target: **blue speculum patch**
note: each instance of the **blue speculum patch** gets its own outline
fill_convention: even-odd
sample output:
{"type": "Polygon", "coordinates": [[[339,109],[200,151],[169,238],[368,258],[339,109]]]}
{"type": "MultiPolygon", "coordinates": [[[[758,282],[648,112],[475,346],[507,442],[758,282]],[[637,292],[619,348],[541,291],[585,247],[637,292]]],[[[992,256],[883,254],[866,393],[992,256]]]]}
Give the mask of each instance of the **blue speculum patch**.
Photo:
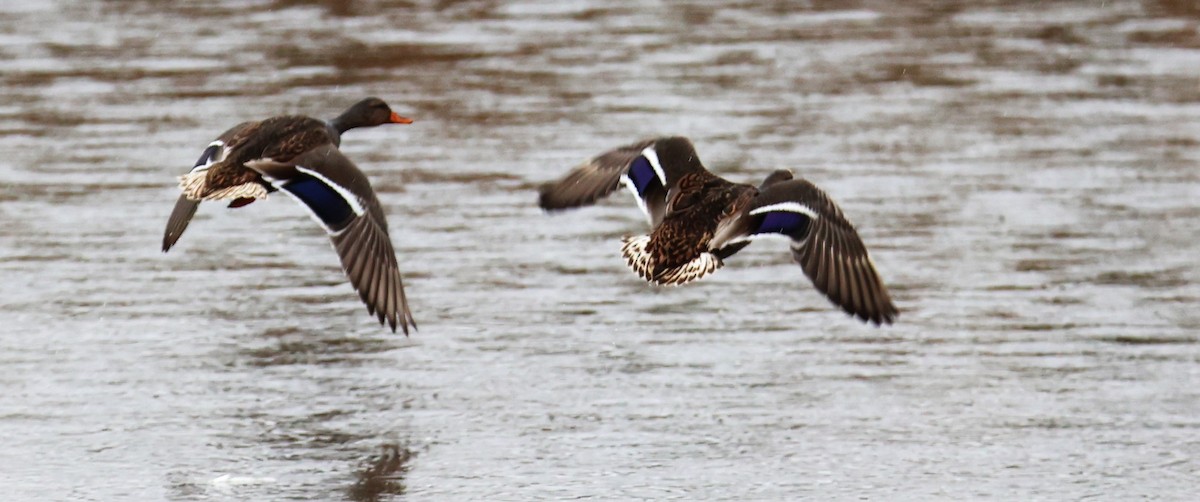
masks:
{"type": "Polygon", "coordinates": [[[207,164],[210,160],[214,158],[217,151],[220,147],[217,145],[209,145],[203,152],[199,159],[194,165],[194,167],[198,167],[207,164]]]}
{"type": "Polygon", "coordinates": [[[649,185],[653,182],[657,181],[657,177],[648,160],[643,156],[638,156],[631,164],[626,174],[630,179],[637,190],[639,196],[644,196],[649,185]]]}
{"type": "Polygon", "coordinates": [[[293,194],[315,213],[320,220],[329,228],[335,231],[345,228],[355,216],[353,209],[345,199],[335,190],[320,180],[307,174],[303,174],[283,184],[281,188],[293,194]]]}
{"type": "Polygon", "coordinates": [[[809,219],[806,215],[799,213],[787,211],[772,211],[765,214],[757,230],[753,233],[757,234],[766,233],[778,233],[796,237],[802,236],[807,230],[809,219]]]}

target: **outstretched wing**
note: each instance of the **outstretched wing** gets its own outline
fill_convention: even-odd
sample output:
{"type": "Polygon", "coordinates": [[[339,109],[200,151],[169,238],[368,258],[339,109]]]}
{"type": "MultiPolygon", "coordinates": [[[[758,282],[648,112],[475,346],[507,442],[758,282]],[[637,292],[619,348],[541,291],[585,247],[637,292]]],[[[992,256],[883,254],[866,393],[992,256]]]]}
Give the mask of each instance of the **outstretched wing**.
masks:
{"type": "Polygon", "coordinates": [[[546,210],[560,210],[579,207],[593,204],[598,200],[609,195],[619,187],[634,161],[642,157],[643,150],[653,146],[656,140],[651,139],[628,145],[603,153],[574,168],[564,177],[558,181],[544,184],[539,188],[539,206],[546,210]]]}
{"type": "Polygon", "coordinates": [[[681,137],[667,137],[643,141],[615,149],[600,155],[573,169],[563,178],[558,181],[545,184],[539,189],[539,206],[546,210],[558,210],[590,205],[614,192],[621,184],[629,189],[653,227],[661,222],[666,211],[668,194],[682,175],[698,170],[704,170],[690,141],[681,137]]]}
{"type": "Polygon", "coordinates": [[[779,235],[790,237],[793,257],[816,288],[847,313],[875,324],[891,323],[898,314],[865,246],[854,227],[825,192],[806,180],[789,180],[769,182],[735,220],[718,231],[719,237],[728,247],[760,236],[779,235]]]}
{"type": "MultiPolygon", "coordinates": [[[[201,201],[192,199],[184,195],[180,195],[169,218],[164,234],[162,245],[162,251],[167,252],[179,239],[194,215],[201,201]]],[[[208,145],[192,168],[192,172],[207,170],[211,165],[224,159],[232,147],[231,140],[247,127],[257,122],[244,122],[229,129],[208,145]]]]}
{"type": "Polygon", "coordinates": [[[332,144],[327,144],[295,157],[289,162],[258,161],[246,163],[274,186],[301,203],[327,232],[351,283],[370,312],[378,317],[381,324],[386,320],[394,333],[398,323],[406,335],[410,324],[415,330],[416,324],[408,306],[394,249],[388,233],[388,227],[382,207],[364,174],[332,144]]]}

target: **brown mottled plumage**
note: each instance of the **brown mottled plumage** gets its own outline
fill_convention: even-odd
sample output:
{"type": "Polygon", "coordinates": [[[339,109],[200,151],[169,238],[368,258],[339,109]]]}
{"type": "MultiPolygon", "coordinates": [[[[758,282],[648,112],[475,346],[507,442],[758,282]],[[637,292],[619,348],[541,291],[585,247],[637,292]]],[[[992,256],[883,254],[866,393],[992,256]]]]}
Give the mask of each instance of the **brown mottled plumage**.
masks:
{"type": "Polygon", "coordinates": [[[542,185],[538,202],[546,211],[589,205],[624,184],[634,193],[653,227],[649,235],[624,238],[622,252],[631,268],[643,279],[659,285],[679,285],[702,278],[720,268],[724,259],[738,252],[756,237],[778,234],[791,239],[794,258],[817,289],[849,314],[874,324],[891,323],[898,313],[863,244],[852,224],[824,192],[805,180],[793,180],[790,170],[773,171],[758,187],[730,182],[709,172],[701,164],[689,140],[675,137],[643,141],[605,153],[572,170],[560,181],[542,185]]]}
{"type": "Polygon", "coordinates": [[[728,182],[707,172],[699,171],[683,175],[675,186],[676,194],[668,203],[666,214],[660,224],[653,228],[647,249],[655,265],[652,277],[659,277],[671,269],[687,264],[703,253],[709,251],[708,244],[715,234],[720,219],[731,205],[742,194],[754,191],[753,187],[728,182]]]}
{"type": "Polygon", "coordinates": [[[384,212],[366,176],[338,150],[341,134],[350,129],[392,123],[408,124],[413,121],[395,114],[380,98],[367,98],[355,104],[333,120],[325,121],[298,115],[278,116],[255,122],[245,122],[227,131],[209,146],[191,171],[180,178],[182,192],[168,221],[162,245],[164,253],[175,244],[189,223],[201,200],[232,200],[229,207],[241,207],[280,189],[300,202],[327,231],[351,283],[370,312],[394,331],[398,324],[407,335],[409,326],[416,328],[404,291],[384,212]]]}
{"type": "Polygon", "coordinates": [[[198,191],[186,194],[193,198],[203,200],[225,188],[248,184],[259,184],[269,186],[258,172],[246,166],[248,162],[261,159],[270,159],[277,162],[287,162],[318,145],[340,143],[340,134],[324,121],[305,116],[291,115],[274,117],[253,124],[238,131],[226,145],[230,149],[230,154],[220,162],[207,169],[205,181],[198,191]]]}

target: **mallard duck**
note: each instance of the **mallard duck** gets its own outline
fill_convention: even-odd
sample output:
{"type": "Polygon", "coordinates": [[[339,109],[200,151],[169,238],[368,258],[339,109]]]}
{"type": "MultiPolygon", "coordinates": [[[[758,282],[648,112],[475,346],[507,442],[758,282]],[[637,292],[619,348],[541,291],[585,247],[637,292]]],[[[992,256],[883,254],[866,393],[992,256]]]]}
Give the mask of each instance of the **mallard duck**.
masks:
{"type": "Polygon", "coordinates": [[[652,227],[650,234],[623,238],[622,253],[629,267],[643,279],[656,285],[681,285],[705,277],[723,266],[724,261],[757,238],[771,236],[790,238],[793,257],[816,288],[847,313],[875,325],[892,323],[898,313],[863,243],[853,225],[825,192],[807,180],[795,179],[789,170],[774,170],[758,187],[730,182],[709,172],[702,164],[691,142],[684,137],[667,137],[643,141],[606,152],[574,168],[563,179],[540,186],[539,206],[549,212],[590,205],[625,185],[630,190],[652,227]]]}
{"type": "Polygon", "coordinates": [[[237,208],[267,197],[270,192],[281,190],[307,208],[313,217],[328,233],[348,277],[369,311],[395,332],[398,324],[407,336],[409,326],[417,328],[407,302],[384,211],[365,174],[338,150],[341,134],[351,129],[392,123],[409,124],[412,120],[398,115],[380,98],[367,98],[355,104],[334,119],[326,121],[299,115],[277,116],[260,121],[237,124],[207,146],[191,171],[180,177],[181,194],[168,221],[162,243],[163,252],[168,251],[181,236],[202,200],[231,200],[228,207],[237,208]]]}

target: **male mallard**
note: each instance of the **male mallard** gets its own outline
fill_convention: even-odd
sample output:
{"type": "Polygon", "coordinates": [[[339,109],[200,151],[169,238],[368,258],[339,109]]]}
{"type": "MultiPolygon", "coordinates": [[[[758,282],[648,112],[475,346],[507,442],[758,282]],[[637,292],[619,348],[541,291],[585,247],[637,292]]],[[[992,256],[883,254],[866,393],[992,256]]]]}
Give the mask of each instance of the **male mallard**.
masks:
{"type": "Polygon", "coordinates": [[[631,191],[653,228],[649,235],[625,237],[622,252],[629,266],[643,279],[658,285],[679,285],[702,278],[723,266],[723,260],[739,251],[753,239],[765,236],[784,236],[791,239],[792,254],[816,288],[847,313],[877,325],[892,322],[898,313],[865,247],[852,224],[827,194],[807,180],[793,179],[792,172],[780,169],[770,174],[759,187],[731,182],[710,173],[701,163],[691,142],[682,136],[649,140],[608,151],[571,170],[562,180],[541,186],[539,204],[544,210],[559,210],[589,205],[624,185],[631,191]]]}
{"type": "Polygon", "coordinates": [[[191,171],[179,178],[182,192],[167,223],[162,250],[167,252],[183,233],[201,200],[232,200],[228,207],[241,207],[280,189],[303,205],[328,233],[345,271],[370,313],[377,316],[381,324],[386,320],[394,333],[398,323],[407,335],[409,326],[417,328],[409,309],[383,209],[366,176],[338,150],[341,134],[351,129],[392,123],[409,124],[412,120],[395,114],[385,102],[377,98],[367,98],[355,104],[334,119],[327,121],[299,115],[279,116],[256,122],[245,122],[231,128],[209,144],[191,171]]]}

